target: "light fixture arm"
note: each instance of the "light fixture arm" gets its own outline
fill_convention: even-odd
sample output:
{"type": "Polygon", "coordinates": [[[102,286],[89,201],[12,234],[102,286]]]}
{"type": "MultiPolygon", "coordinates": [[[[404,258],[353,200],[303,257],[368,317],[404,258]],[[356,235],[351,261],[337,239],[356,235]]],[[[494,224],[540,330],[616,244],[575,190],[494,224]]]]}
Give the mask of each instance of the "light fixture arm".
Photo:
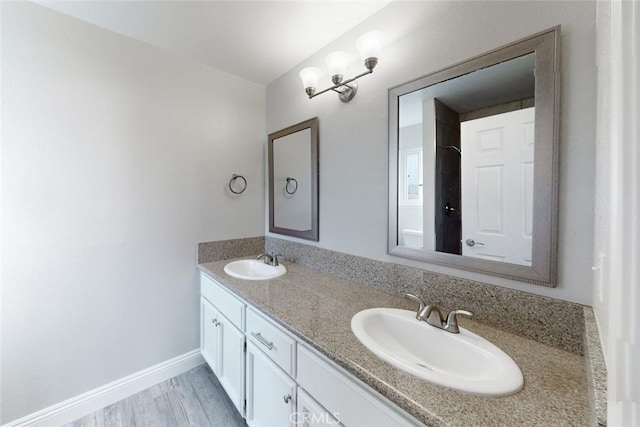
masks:
{"type": "Polygon", "coordinates": [[[350,85],[348,84],[353,83],[358,79],[369,74],[373,73],[373,69],[370,69],[350,79],[341,82],[319,92],[311,93],[312,94],[307,93],[309,98],[310,99],[329,91],[333,91],[337,92],[341,95],[348,91],[351,94],[347,100],[342,102],[347,102],[355,96],[355,92],[357,89],[357,84],[350,85]],[[339,89],[342,88],[342,90],[339,89]]]}

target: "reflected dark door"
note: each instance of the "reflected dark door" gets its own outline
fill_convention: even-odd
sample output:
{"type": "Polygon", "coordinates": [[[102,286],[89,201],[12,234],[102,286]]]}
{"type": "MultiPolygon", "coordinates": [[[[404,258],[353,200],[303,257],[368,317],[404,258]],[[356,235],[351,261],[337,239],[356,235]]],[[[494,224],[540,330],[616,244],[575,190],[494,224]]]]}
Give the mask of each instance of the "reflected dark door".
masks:
{"type": "Polygon", "coordinates": [[[461,173],[460,128],[459,114],[435,98],[436,132],[436,167],[435,190],[435,219],[436,251],[462,255],[461,236],[461,173]]]}

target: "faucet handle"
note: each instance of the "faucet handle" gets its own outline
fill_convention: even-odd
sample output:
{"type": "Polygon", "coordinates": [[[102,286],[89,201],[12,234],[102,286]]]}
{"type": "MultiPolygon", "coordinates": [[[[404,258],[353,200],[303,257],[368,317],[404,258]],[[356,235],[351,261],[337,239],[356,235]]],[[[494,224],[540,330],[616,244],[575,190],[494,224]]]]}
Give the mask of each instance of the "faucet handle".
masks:
{"type": "Polygon", "coordinates": [[[450,332],[455,333],[459,333],[459,328],[458,324],[457,315],[462,315],[472,317],[474,314],[466,310],[453,310],[448,313],[445,326],[444,324],[444,329],[450,332]]]}
{"type": "Polygon", "coordinates": [[[406,298],[407,297],[416,301],[419,303],[419,307],[417,311],[417,313],[419,313],[423,311],[426,305],[425,304],[420,298],[412,294],[406,294],[406,298]]]}
{"type": "Polygon", "coordinates": [[[279,258],[277,258],[281,255],[277,253],[273,253],[272,256],[271,265],[274,266],[278,266],[279,264],[279,258]]]}

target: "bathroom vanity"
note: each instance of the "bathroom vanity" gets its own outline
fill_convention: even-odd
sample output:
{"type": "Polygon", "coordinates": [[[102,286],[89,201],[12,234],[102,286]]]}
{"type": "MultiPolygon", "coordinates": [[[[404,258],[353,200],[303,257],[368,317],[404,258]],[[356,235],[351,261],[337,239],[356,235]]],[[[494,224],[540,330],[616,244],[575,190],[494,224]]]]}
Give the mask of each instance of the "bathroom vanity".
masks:
{"type": "Polygon", "coordinates": [[[517,362],[524,376],[524,389],[514,395],[503,397],[487,397],[465,394],[421,380],[399,370],[377,358],[357,340],[350,328],[351,319],[359,311],[374,307],[391,307],[414,310],[413,302],[381,291],[292,263],[286,263],[287,274],[273,280],[251,281],[229,277],[223,270],[228,261],[201,264],[202,308],[202,353],[249,426],[276,425],[305,425],[315,419],[317,425],[373,426],[446,425],[589,425],[589,393],[585,357],[469,320],[463,319],[461,325],[496,344],[517,362]]]}
{"type": "Polygon", "coordinates": [[[419,423],[370,390],[316,351],[265,315],[247,301],[236,296],[204,271],[201,276],[201,352],[239,412],[245,417],[249,426],[292,425],[310,423],[314,425],[323,425],[414,426],[419,423]],[[328,411],[325,406],[332,407],[332,412],[328,411]]]}

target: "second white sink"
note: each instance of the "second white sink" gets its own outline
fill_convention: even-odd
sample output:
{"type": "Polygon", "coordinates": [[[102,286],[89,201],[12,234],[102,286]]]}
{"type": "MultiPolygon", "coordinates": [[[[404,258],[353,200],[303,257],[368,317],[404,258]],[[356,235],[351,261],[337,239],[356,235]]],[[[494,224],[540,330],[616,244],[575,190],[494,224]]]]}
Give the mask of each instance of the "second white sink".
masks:
{"type": "Polygon", "coordinates": [[[224,266],[224,272],[233,277],[248,280],[263,280],[272,279],[284,275],[287,271],[284,265],[272,266],[267,264],[260,260],[249,259],[230,262],[224,266]]]}
{"type": "Polygon", "coordinates": [[[505,396],[519,391],[523,385],[523,376],[517,364],[503,351],[485,339],[463,328],[456,334],[442,330],[416,319],[416,312],[390,308],[374,308],[361,311],[352,318],[351,326],[354,333],[361,343],[380,358],[400,369],[413,375],[439,385],[472,394],[491,396],[505,396]]]}

